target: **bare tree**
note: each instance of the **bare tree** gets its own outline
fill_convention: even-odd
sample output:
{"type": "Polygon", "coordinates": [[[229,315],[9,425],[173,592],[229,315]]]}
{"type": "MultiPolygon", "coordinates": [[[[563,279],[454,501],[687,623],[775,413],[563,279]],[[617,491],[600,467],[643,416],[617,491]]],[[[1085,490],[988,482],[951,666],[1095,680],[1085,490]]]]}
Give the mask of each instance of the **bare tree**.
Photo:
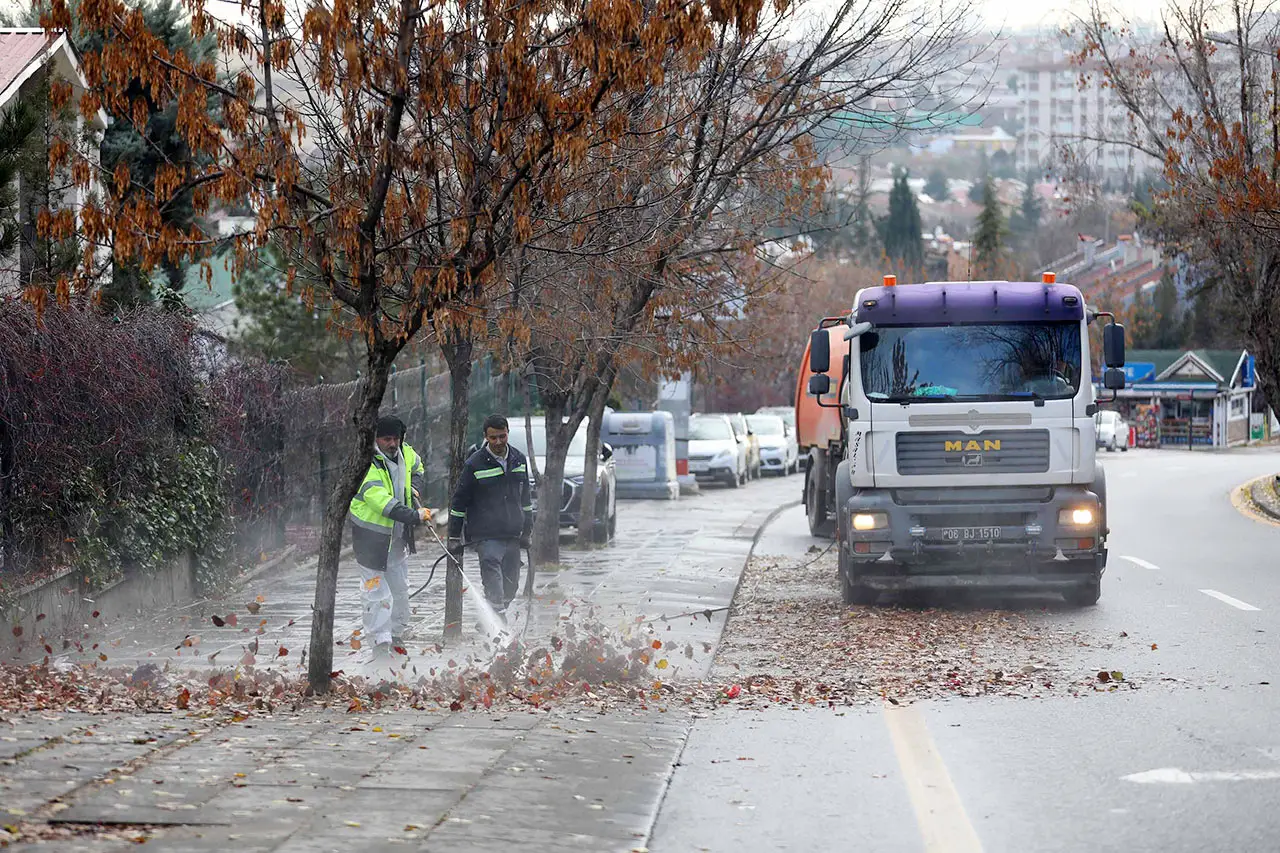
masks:
{"type": "Polygon", "coordinates": [[[1182,253],[1200,269],[1208,285],[1222,289],[1232,311],[1240,314],[1244,341],[1256,359],[1258,381],[1268,400],[1280,400],[1280,57],[1280,32],[1274,4],[1235,0],[1185,0],[1168,6],[1159,35],[1143,39],[1119,13],[1095,1],[1076,29],[1083,76],[1099,76],[1127,113],[1123,123],[1089,141],[1125,144],[1160,162],[1169,189],[1159,194],[1145,221],[1171,253],[1182,253]]]}
{"type": "MultiPolygon", "coordinates": [[[[943,104],[948,93],[939,91],[945,72],[972,67],[973,49],[966,48],[972,18],[966,5],[942,8],[895,0],[885,3],[845,2],[826,12],[802,3],[766,10],[757,27],[735,31],[721,27],[708,54],[695,67],[667,66],[665,84],[633,99],[606,120],[626,128],[589,183],[568,198],[599,213],[573,217],[594,229],[557,232],[531,248],[546,255],[580,257],[579,246],[615,245],[609,261],[582,272],[569,263],[561,293],[577,287],[574,352],[567,358],[565,335],[533,325],[528,353],[536,371],[548,421],[548,452],[538,505],[557,505],[565,451],[584,417],[597,424],[620,367],[640,357],[652,358],[659,369],[671,370],[735,341],[724,333],[727,319],[740,317],[745,304],[775,288],[780,271],[765,244],[779,237],[775,229],[820,203],[833,159],[893,140],[921,117],[912,109],[924,99],[943,104]]],[[[536,538],[541,559],[556,558],[555,515],[541,513],[536,538]]],[[[594,446],[590,446],[584,487],[584,513],[594,496],[594,446]]],[[[563,328],[567,313],[559,306],[552,330],[563,328]]]]}

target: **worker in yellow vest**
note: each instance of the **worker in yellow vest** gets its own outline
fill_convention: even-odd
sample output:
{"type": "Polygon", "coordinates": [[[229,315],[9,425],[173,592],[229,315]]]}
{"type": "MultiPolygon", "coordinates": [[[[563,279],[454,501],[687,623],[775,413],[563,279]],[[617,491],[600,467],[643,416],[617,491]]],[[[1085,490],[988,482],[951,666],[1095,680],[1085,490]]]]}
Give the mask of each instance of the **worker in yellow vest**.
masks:
{"type": "Polygon", "coordinates": [[[396,648],[402,648],[408,636],[409,605],[407,554],[413,551],[413,532],[416,525],[430,522],[431,516],[429,509],[416,507],[417,498],[424,484],[425,470],[420,458],[411,446],[404,442],[405,424],[394,416],[384,416],[377,420],[374,457],[363,482],[350,504],[349,516],[352,526],[352,541],[355,558],[360,567],[364,638],[373,643],[375,658],[388,658],[396,648]]]}

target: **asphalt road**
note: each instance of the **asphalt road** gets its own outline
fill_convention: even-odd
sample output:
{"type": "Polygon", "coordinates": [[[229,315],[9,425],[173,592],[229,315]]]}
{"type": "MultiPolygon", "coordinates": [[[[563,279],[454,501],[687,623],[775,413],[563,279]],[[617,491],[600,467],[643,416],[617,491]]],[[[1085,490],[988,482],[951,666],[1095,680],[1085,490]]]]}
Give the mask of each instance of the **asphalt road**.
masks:
{"type": "MultiPolygon", "coordinates": [[[[649,848],[657,853],[677,851],[820,850],[931,851],[1280,851],[1280,526],[1244,516],[1230,503],[1232,489],[1246,480],[1280,470],[1280,451],[1254,450],[1237,452],[1139,451],[1105,456],[1110,490],[1110,559],[1098,606],[1073,610],[1050,598],[992,601],[1089,637],[1090,644],[1077,652],[1079,667],[1122,671],[1135,690],[1041,699],[986,698],[835,710],[720,711],[696,722],[668,792],[649,848]]],[[[801,557],[812,544],[799,509],[781,515],[761,540],[756,553],[801,557]]]]}

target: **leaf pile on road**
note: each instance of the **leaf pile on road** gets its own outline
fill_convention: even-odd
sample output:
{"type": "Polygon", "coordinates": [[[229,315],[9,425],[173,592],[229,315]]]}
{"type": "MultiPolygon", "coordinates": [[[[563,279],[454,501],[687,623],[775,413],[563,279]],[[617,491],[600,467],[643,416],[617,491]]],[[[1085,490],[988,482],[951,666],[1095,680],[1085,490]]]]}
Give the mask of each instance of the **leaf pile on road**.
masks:
{"type": "Polygon", "coordinates": [[[841,603],[834,555],[825,555],[803,566],[790,559],[756,558],[745,573],[712,673],[711,682],[698,689],[696,698],[745,706],[782,703],[842,705],[885,700],[904,703],[926,698],[996,695],[1027,697],[1136,688],[1135,684],[1117,679],[1098,680],[1096,668],[1084,669],[1078,662],[1080,649],[1091,645],[1082,634],[1057,629],[1021,611],[950,606],[921,608],[890,606],[850,607],[841,603]]]}

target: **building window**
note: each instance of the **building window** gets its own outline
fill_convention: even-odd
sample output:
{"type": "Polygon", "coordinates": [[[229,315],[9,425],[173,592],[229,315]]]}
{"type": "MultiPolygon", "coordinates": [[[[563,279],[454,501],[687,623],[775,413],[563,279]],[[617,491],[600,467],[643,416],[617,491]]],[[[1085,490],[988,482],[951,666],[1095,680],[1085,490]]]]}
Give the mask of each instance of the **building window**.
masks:
{"type": "Polygon", "coordinates": [[[1231,398],[1231,404],[1230,417],[1233,421],[1248,416],[1249,413],[1246,404],[1247,400],[1242,393],[1240,396],[1231,398]]]}

